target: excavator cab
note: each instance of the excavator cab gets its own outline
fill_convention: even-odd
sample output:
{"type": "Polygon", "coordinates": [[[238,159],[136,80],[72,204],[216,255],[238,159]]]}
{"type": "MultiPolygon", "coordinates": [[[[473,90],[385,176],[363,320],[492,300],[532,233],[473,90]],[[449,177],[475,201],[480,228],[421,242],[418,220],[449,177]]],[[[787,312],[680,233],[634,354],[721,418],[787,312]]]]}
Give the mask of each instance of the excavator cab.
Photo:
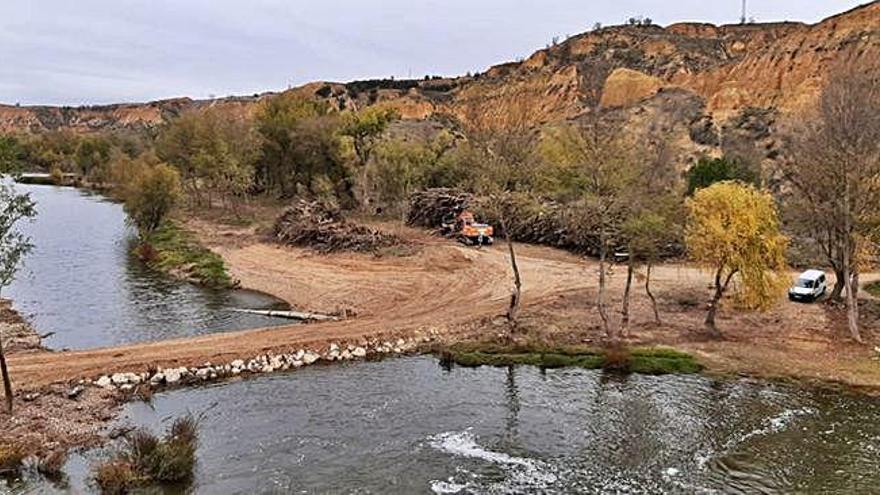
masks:
{"type": "Polygon", "coordinates": [[[490,245],[494,243],[494,230],[492,226],[485,223],[481,223],[477,222],[474,213],[468,210],[464,210],[458,216],[456,220],[456,230],[457,236],[462,243],[479,246],[484,245],[490,245]]]}

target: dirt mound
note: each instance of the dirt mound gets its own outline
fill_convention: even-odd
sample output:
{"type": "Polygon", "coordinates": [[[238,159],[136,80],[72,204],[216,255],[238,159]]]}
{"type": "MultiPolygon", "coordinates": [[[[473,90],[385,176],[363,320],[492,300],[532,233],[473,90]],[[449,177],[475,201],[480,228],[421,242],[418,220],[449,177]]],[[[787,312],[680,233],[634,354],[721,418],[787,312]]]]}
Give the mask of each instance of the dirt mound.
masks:
{"type": "Polygon", "coordinates": [[[431,228],[439,228],[445,219],[454,217],[464,210],[469,208],[474,199],[473,195],[456,189],[444,188],[434,188],[413,193],[410,199],[410,210],[407,217],[407,225],[431,228]]]}
{"type": "Polygon", "coordinates": [[[347,221],[343,216],[339,208],[326,202],[299,200],[282,214],[276,222],[274,233],[276,240],[286,244],[308,247],[323,253],[341,251],[371,252],[383,248],[405,244],[403,240],[394,235],[347,221]]]}

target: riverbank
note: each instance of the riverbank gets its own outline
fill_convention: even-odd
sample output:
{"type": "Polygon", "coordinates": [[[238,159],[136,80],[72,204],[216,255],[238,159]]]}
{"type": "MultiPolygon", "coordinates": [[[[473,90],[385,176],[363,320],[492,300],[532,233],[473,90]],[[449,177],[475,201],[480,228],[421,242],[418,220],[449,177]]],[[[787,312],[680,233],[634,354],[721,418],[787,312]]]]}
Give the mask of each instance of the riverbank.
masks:
{"type": "Polygon", "coordinates": [[[5,299],[0,299],[0,337],[2,337],[4,350],[8,353],[12,353],[22,351],[30,351],[42,349],[40,334],[16,311],[12,307],[12,301],[5,299]]]}
{"type": "Polygon", "coordinates": [[[229,289],[235,287],[237,283],[229,275],[222,258],[199,243],[192,234],[180,226],[176,221],[168,220],[158,229],[152,233],[135,248],[135,253],[149,268],[166,274],[177,279],[213,289],[229,289]]]}
{"type": "MultiPolygon", "coordinates": [[[[245,287],[274,295],[304,311],[349,315],[346,320],[214,334],[106,348],[52,353],[16,353],[9,358],[16,391],[17,416],[0,421],[0,443],[16,441],[25,430],[34,433],[32,444],[39,445],[40,434],[67,447],[100,440],[109,433],[100,429],[113,417],[119,402],[148,383],[150,390],[306,367],[306,355],[319,356],[313,363],[385,356],[506,336],[504,314],[510,289],[506,251],[497,248],[473,249],[397,224],[376,224],[394,231],[419,246],[417,254],[408,256],[381,256],[352,253],[319,254],[307,249],[281,246],[266,240],[262,224],[232,225],[191,218],[185,225],[198,242],[222,257],[232,276],[245,287]],[[46,415],[64,419],[57,427],[46,427],[46,415]],[[84,427],[83,436],[63,434],[66,427],[75,432],[84,427]]],[[[648,299],[638,290],[633,294],[631,335],[623,342],[632,348],[666,347],[688,353],[709,374],[754,376],[823,384],[839,383],[870,393],[880,393],[880,364],[874,358],[873,347],[849,343],[839,310],[823,305],[806,305],[783,302],[768,313],[741,312],[724,306],[718,318],[725,340],[709,340],[701,330],[710,282],[707,274],[687,264],[669,264],[656,267],[652,283],[660,305],[662,323],[655,323],[648,299]]],[[[596,263],[549,247],[517,245],[524,282],[523,307],[515,338],[556,348],[601,347],[606,343],[596,308],[596,263]]],[[[619,307],[623,284],[621,267],[614,267],[609,279],[609,307],[619,307]]],[[[877,314],[868,301],[866,323],[873,326],[877,314]]]]}

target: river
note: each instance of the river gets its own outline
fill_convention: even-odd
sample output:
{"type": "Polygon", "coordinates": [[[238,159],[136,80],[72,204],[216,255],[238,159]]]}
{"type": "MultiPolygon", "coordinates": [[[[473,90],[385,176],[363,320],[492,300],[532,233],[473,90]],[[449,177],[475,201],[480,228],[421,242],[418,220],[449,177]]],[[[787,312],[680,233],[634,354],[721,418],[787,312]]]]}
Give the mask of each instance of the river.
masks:
{"type": "MultiPolygon", "coordinates": [[[[150,403],[130,402],[118,422],[162,431],[170,419],[190,411],[202,417],[196,477],[191,486],[158,488],[155,493],[233,494],[238,493],[589,493],[876,493],[880,482],[880,402],[873,398],[753,380],[718,380],[702,376],[623,376],[579,369],[541,370],[533,367],[445,369],[431,356],[310,367],[226,383],[156,393],[150,403]]],[[[249,294],[205,291],[146,271],[128,255],[132,234],[118,205],[71,188],[28,187],[40,205],[40,219],[28,228],[37,245],[26,272],[9,293],[41,331],[57,332],[47,343],[56,348],[82,348],[263,325],[268,322],[228,312],[228,307],[273,303],[249,294]]],[[[29,473],[24,480],[0,488],[18,494],[95,492],[88,482],[91,466],[107,453],[98,450],[72,454],[63,481],[53,483],[29,473]]]]}
{"type": "Polygon", "coordinates": [[[2,295],[13,300],[13,307],[29,320],[41,334],[52,333],[44,342],[45,346],[56,350],[93,348],[200,334],[291,323],[290,321],[232,312],[232,308],[268,309],[282,307],[283,303],[272,297],[248,291],[213,291],[175,280],[149,270],[130,253],[136,235],[127,223],[121,205],[98,195],[74,188],[17,184],[16,189],[30,194],[37,204],[38,215],[34,221],[23,225],[22,230],[32,238],[35,249],[26,259],[17,279],[2,295]]]}
{"type": "MultiPolygon", "coordinates": [[[[747,380],[718,381],[700,376],[618,376],[590,370],[541,370],[531,367],[444,370],[433,357],[410,357],[382,361],[311,367],[294,372],[156,394],[150,404],[130,403],[121,422],[142,425],[161,432],[170,419],[188,411],[203,415],[196,479],[191,487],[171,488],[159,493],[231,494],[236,493],[500,493],[848,493],[875,493],[880,483],[880,403],[870,398],[747,380]]],[[[90,464],[102,454],[94,452],[70,460],[67,485],[31,484],[19,493],[82,493],[90,490],[84,481],[90,464]]]]}

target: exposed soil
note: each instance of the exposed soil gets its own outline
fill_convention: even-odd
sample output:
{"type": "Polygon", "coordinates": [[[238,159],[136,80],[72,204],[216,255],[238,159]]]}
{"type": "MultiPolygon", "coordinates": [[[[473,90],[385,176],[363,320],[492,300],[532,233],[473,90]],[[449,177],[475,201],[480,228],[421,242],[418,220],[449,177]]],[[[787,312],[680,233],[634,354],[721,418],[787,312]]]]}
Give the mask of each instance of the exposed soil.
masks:
{"type": "Polygon", "coordinates": [[[36,350],[41,349],[41,338],[37,331],[22,318],[11,306],[11,301],[4,299],[0,299],[0,335],[2,335],[4,349],[8,352],[36,350]]]}
{"type": "MultiPolygon", "coordinates": [[[[33,390],[54,383],[93,377],[116,371],[143,371],[156,366],[168,367],[227,361],[270,351],[322,345],[331,342],[359,342],[371,338],[390,338],[435,329],[453,338],[466,334],[485,334],[487,328],[496,328],[507,304],[511,282],[506,251],[500,247],[476,249],[395,224],[390,230],[419,246],[418,254],[380,256],[354,253],[319,254],[308,249],[276,245],[265,240],[256,227],[224,226],[193,220],[187,226],[201,235],[203,242],[223,256],[233,275],[245,287],[277,295],[299,309],[321,313],[349,314],[345,321],[235,332],[93,350],[13,355],[9,361],[18,391],[33,390]]],[[[667,264],[654,269],[653,286],[661,305],[662,325],[656,325],[640,279],[636,283],[632,306],[632,343],[667,344],[696,353],[710,370],[773,376],[793,376],[845,382],[855,386],[880,388],[880,362],[872,360],[873,345],[856,345],[848,339],[838,310],[822,304],[794,304],[786,301],[767,313],[743,312],[726,307],[719,313],[719,325],[726,337],[723,341],[708,340],[701,329],[711,279],[705,272],[686,264],[667,264]]],[[[519,244],[518,255],[524,283],[522,330],[541,338],[595,342],[602,339],[600,321],[594,307],[598,264],[591,260],[549,248],[519,244]]],[[[618,309],[624,281],[624,267],[617,266],[609,280],[610,307],[618,309]]],[[[868,339],[875,345],[877,339],[868,328],[868,339]]]]}
{"type": "MultiPolygon", "coordinates": [[[[75,398],[66,396],[78,380],[116,372],[140,372],[161,367],[190,366],[249,358],[259,354],[328,346],[329,342],[361,344],[370,339],[393,339],[437,331],[445,342],[504,335],[507,325],[503,317],[512,282],[505,248],[472,248],[399,224],[374,222],[373,226],[394,233],[418,248],[404,252],[320,254],[308,249],[278,245],[267,238],[265,226],[232,226],[191,219],[186,227],[196,232],[205,244],[223,256],[233,275],[243,286],[277,295],[299,310],[349,315],[346,320],[226,333],[92,350],[56,352],[42,351],[15,352],[8,358],[16,391],[16,416],[0,415],[0,444],[12,442],[24,445],[30,452],[46,456],[73,447],[99,442],[102,428],[118,409],[121,394],[89,387],[75,398]]],[[[718,315],[724,340],[709,340],[701,329],[711,285],[708,274],[687,264],[668,264],[654,268],[652,287],[660,302],[662,323],[657,324],[643,290],[644,278],[638,276],[633,289],[630,344],[637,345],[669,345],[694,354],[709,372],[841,383],[873,393],[880,393],[880,365],[874,350],[880,303],[868,297],[863,303],[868,345],[856,345],[847,337],[842,310],[823,304],[798,304],[785,301],[767,313],[742,312],[725,306],[718,315]]],[[[554,249],[528,245],[517,245],[518,260],[524,281],[523,310],[515,338],[559,344],[599,344],[604,338],[596,308],[597,262],[554,249]]],[[[617,325],[626,267],[614,265],[609,281],[610,312],[617,325]]]]}

